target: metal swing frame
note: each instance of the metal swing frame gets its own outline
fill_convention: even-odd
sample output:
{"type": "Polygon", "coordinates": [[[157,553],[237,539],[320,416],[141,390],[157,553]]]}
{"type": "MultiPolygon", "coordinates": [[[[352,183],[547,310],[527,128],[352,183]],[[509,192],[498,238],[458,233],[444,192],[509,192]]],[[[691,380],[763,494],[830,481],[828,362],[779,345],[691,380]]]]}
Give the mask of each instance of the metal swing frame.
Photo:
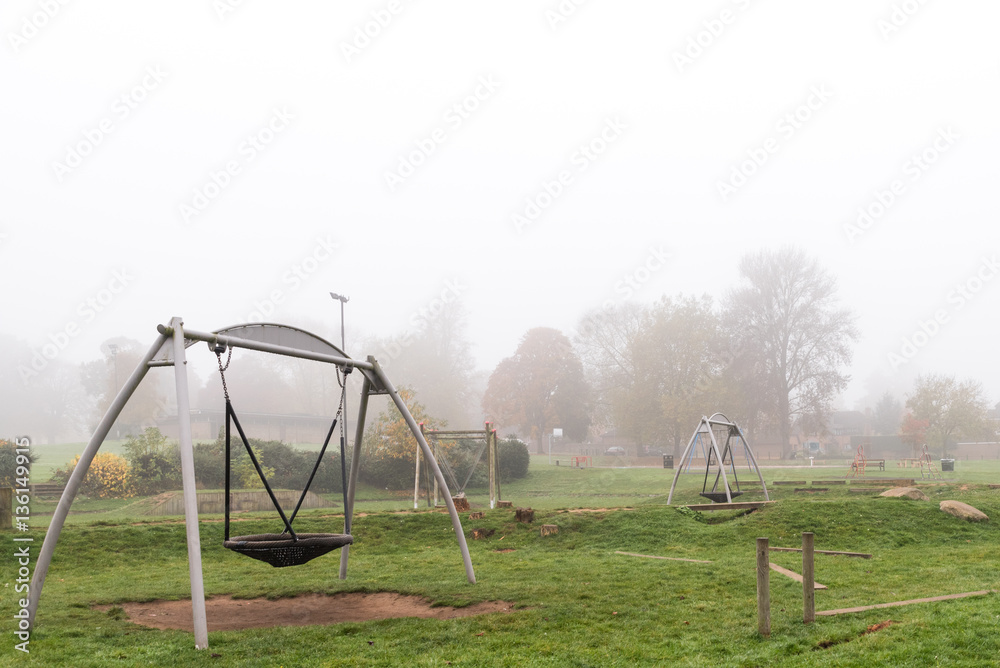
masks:
{"type": "Polygon", "coordinates": [[[736,479],[735,466],[736,447],[732,443],[734,438],[743,444],[748,467],[757,474],[766,501],[770,500],[764,480],[752,450],[740,427],[722,413],[716,413],[709,417],[702,417],[680,459],[680,465],[676,467],[667,502],[670,506],[678,479],[686,466],[690,466],[689,458],[693,458],[696,443],[701,443],[706,455],[706,471],[702,495],[716,503],[732,503],[732,497],[743,492],[733,493],[729,483],[724,456],[728,453],[734,479],[736,479]],[[728,434],[724,448],[720,450],[713,427],[726,427],[728,434]],[[712,464],[713,456],[717,466],[715,482],[711,492],[707,492],[707,483],[712,464]],[[721,479],[724,493],[717,491],[721,479]],[[698,438],[703,434],[707,434],[708,439],[698,438]]]}
{"type": "MultiPolygon", "coordinates": [[[[310,332],[285,325],[270,323],[243,324],[212,332],[185,329],[181,317],[173,317],[169,325],[157,325],[159,335],[122,387],[97,427],[68,481],[51,521],[38,556],[29,590],[29,628],[33,628],[44,583],[59,536],[76,495],[93,460],[116,420],[148,371],[156,367],[174,367],[178,417],[178,426],[195,643],[196,649],[208,649],[208,639],[190,414],[190,404],[187,374],[186,348],[197,342],[247,349],[327,363],[358,370],[364,378],[361,392],[347,493],[348,504],[345,509],[345,533],[350,536],[356,483],[360,467],[360,454],[369,397],[373,395],[388,395],[406,421],[438,483],[442,487],[455,535],[461,552],[467,579],[471,584],[476,581],[463,528],[443,475],[418,425],[395,388],[374,357],[368,356],[366,361],[354,360],[333,344],[310,332]]],[[[345,544],[341,550],[339,577],[346,580],[349,546],[345,544]]]]}

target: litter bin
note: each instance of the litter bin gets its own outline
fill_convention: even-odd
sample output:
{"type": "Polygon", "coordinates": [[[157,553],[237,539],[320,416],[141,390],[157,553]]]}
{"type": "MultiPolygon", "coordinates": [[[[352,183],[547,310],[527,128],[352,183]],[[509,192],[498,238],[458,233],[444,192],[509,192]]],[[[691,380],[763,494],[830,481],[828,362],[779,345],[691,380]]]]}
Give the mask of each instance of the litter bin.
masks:
{"type": "Polygon", "coordinates": [[[952,472],[955,470],[954,467],[955,459],[941,459],[941,472],[948,471],[952,472]]]}
{"type": "Polygon", "coordinates": [[[671,469],[674,467],[673,460],[673,455],[663,455],[663,468],[667,469],[671,469]]]}

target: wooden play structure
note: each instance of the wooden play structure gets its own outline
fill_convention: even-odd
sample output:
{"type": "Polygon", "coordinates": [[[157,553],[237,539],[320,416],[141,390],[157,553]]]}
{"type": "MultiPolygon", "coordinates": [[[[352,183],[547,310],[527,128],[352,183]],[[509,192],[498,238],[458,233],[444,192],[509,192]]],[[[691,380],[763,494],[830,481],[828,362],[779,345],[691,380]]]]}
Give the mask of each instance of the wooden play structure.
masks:
{"type": "Polygon", "coordinates": [[[901,468],[920,468],[922,478],[926,477],[932,479],[942,479],[943,476],[931,458],[926,445],[922,446],[922,453],[920,457],[914,458],[901,458],[896,465],[901,468]]]}
{"type": "MultiPolygon", "coordinates": [[[[487,458],[489,505],[490,509],[496,508],[500,498],[499,457],[497,443],[497,430],[487,421],[483,430],[428,430],[421,422],[420,427],[421,432],[429,444],[446,477],[450,480],[452,493],[456,499],[464,499],[466,487],[485,453],[487,458]],[[442,441],[462,441],[471,440],[480,442],[474,462],[466,471],[463,479],[459,480],[441,447],[442,441]]],[[[416,456],[414,488],[414,509],[418,507],[420,480],[420,450],[416,456]]],[[[438,508],[441,490],[435,477],[433,484],[433,506],[438,508]]]]}

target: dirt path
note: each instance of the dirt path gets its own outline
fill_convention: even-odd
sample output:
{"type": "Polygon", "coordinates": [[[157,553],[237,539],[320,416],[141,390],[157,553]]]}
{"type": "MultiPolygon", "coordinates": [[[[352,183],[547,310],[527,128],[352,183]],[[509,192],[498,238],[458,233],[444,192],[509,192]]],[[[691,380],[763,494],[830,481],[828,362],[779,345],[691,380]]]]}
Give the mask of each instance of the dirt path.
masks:
{"type": "MultiPolygon", "coordinates": [[[[441,606],[432,607],[427,599],[390,592],[373,593],[345,593],[333,595],[312,594],[274,600],[260,599],[234,599],[230,596],[216,596],[206,600],[208,631],[235,630],[284,626],[330,625],[340,623],[404,617],[448,619],[498,612],[509,613],[513,611],[513,603],[504,601],[483,602],[460,608],[441,606]]],[[[191,630],[193,626],[192,617],[192,605],[190,600],[121,603],[130,621],[144,626],[161,629],[191,630]]],[[[102,605],[94,608],[105,612],[114,606],[102,605]]]]}

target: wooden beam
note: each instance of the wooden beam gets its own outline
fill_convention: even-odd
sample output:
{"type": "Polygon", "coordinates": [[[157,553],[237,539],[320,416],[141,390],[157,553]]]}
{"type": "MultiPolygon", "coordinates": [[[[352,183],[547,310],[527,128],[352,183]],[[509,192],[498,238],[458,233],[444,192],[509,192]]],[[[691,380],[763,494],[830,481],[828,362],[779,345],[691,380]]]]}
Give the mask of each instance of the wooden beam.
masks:
{"type": "MultiPolygon", "coordinates": [[[[858,557],[863,558],[872,558],[873,555],[864,553],[835,551],[819,550],[814,550],[815,554],[837,555],[858,557]]],[[[801,552],[803,548],[771,547],[770,548],[771,551],[789,552],[801,552]]]]}
{"type": "Polygon", "coordinates": [[[834,485],[838,484],[843,485],[848,482],[845,480],[815,480],[811,482],[814,485],[834,485]]]}
{"type": "Polygon", "coordinates": [[[615,554],[638,557],[655,559],[679,561],[695,563],[714,563],[711,561],[700,560],[681,558],[676,558],[652,555],[648,555],[621,551],[616,551],[615,554]]]}
{"type": "Polygon", "coordinates": [[[696,504],[687,506],[690,510],[701,511],[736,510],[747,509],[755,509],[771,503],[776,503],[773,501],[756,501],[754,502],[713,503],[705,504],[696,504]]]}
{"type": "Polygon", "coordinates": [[[912,604],[932,602],[957,599],[975,596],[983,596],[991,593],[995,593],[995,590],[982,590],[971,592],[940,596],[887,603],[816,612],[816,616],[831,616],[842,614],[858,612],[862,612],[874,609],[903,606],[912,604]]]}
{"type": "MultiPolygon", "coordinates": [[[[800,583],[803,583],[803,577],[800,575],[792,571],[773,563],[769,563],[770,569],[788,577],[800,583]]],[[[828,589],[828,587],[819,583],[814,582],[814,589],[828,589]]]]}
{"type": "Polygon", "coordinates": [[[851,480],[852,484],[865,485],[887,485],[895,487],[900,486],[913,486],[916,479],[908,478],[856,478],[851,480]]]}
{"type": "Polygon", "coordinates": [[[803,485],[808,484],[807,481],[772,481],[772,485],[778,485],[776,486],[785,485],[803,485]]]}

